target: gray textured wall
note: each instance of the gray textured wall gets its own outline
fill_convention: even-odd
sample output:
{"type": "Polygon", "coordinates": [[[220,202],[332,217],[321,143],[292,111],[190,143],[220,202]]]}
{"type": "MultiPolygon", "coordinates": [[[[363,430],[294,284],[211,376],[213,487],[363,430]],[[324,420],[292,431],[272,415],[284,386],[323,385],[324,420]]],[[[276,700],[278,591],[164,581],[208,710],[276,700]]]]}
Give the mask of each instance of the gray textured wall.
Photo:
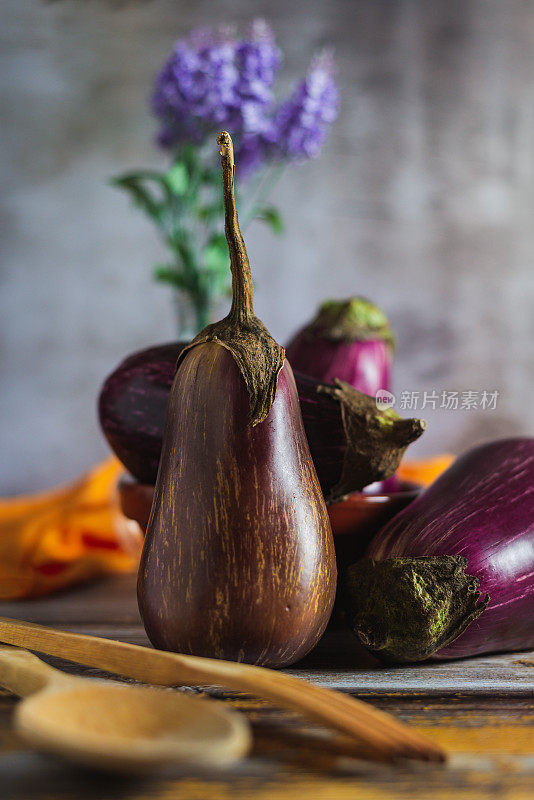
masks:
{"type": "Polygon", "coordinates": [[[430,428],[413,453],[459,450],[493,436],[533,432],[525,415],[534,388],[532,350],[534,318],[534,4],[517,0],[445,0],[431,3],[387,0],[271,1],[217,0],[139,2],[3,0],[0,5],[1,163],[1,210],[0,493],[42,488],[72,477],[107,452],[96,423],[95,400],[101,379],[128,351],[173,337],[173,313],[168,289],[151,283],[151,267],[162,255],[150,225],[105,180],[122,169],[160,162],[151,142],[154,127],[145,107],[151,80],[174,40],[194,25],[264,16],[271,20],[286,57],[284,75],[287,82],[302,74],[315,47],[335,45],[343,103],[340,118],[321,159],[285,174],[275,199],[285,214],[287,235],[277,240],[256,224],[246,237],[257,281],[257,311],[281,342],[310,315],[320,298],[361,293],[372,297],[388,311],[398,332],[399,348],[394,378],[397,390],[499,390],[496,411],[424,411],[430,428]]]}

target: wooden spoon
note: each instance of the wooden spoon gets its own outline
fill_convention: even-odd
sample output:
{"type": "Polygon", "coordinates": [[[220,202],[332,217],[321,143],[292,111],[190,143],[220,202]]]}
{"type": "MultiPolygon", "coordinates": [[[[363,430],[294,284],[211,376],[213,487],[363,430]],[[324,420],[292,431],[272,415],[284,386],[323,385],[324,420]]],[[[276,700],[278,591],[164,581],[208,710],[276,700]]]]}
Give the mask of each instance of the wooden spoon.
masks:
{"type": "Polygon", "coordinates": [[[101,638],[61,631],[33,624],[0,617],[0,641],[24,647],[148,683],[164,685],[217,685],[255,695],[269,700],[281,707],[298,711],[308,718],[338,732],[348,735],[361,744],[366,756],[384,760],[406,757],[429,761],[445,761],[446,755],[440,747],[394,718],[364,702],[311,684],[281,672],[251,665],[167,652],[101,638]]]}
{"type": "Polygon", "coordinates": [[[55,754],[82,765],[122,772],[143,771],[171,762],[185,762],[189,765],[220,766],[235,762],[249,751],[251,740],[250,728],[244,716],[216,701],[187,695],[179,692],[69,676],[49,666],[27,651],[0,645],[0,685],[26,699],[18,705],[15,714],[15,728],[25,741],[40,750],[55,754]]]}

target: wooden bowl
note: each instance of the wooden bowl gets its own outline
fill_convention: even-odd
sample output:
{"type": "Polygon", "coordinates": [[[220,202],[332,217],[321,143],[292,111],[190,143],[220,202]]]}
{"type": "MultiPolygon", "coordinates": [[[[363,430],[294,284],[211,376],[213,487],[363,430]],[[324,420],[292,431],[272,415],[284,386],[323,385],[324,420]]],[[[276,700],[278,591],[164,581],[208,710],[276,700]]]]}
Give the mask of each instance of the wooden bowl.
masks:
{"type": "Polygon", "coordinates": [[[401,480],[395,490],[381,493],[369,492],[353,493],[345,500],[327,507],[334,535],[338,572],[340,573],[350,565],[363,556],[371,540],[381,527],[416,498],[424,488],[418,484],[401,480]]]}
{"type": "Polygon", "coordinates": [[[122,512],[128,518],[136,521],[145,535],[152,504],[155,486],[141,483],[126,473],[120,478],[118,485],[119,500],[122,512]]]}
{"type": "Polygon", "coordinates": [[[382,526],[417,497],[423,488],[417,484],[400,481],[394,491],[380,493],[364,492],[351,494],[346,500],[327,506],[332,527],[338,574],[338,587],[333,611],[329,626],[331,630],[345,628],[343,595],[344,575],[348,567],[364,556],[366,549],[374,536],[382,526]]]}

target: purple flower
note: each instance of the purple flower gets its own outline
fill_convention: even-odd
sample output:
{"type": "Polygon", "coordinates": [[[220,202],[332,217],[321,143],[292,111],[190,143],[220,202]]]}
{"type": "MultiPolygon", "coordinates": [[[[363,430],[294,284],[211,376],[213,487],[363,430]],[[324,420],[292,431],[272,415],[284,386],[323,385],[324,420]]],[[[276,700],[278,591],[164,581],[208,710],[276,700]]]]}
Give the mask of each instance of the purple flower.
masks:
{"type": "Polygon", "coordinates": [[[273,103],[272,88],[280,65],[281,57],[269,27],[263,20],[257,20],[251,24],[246,39],[238,40],[229,28],[215,30],[203,29],[195,31],[188,37],[177,42],[169,58],[157,77],[151,103],[153,112],[162,121],[157,140],[162,146],[168,148],[185,141],[201,142],[208,134],[225,127],[231,131],[238,145],[245,143],[248,136],[252,140],[247,144],[248,150],[254,150],[253,139],[258,139],[269,126],[268,113],[273,103]]]}
{"type": "Polygon", "coordinates": [[[268,162],[286,160],[297,161],[317,155],[325,139],[330,125],[337,116],[338,92],[333,76],[333,58],[325,52],[313,60],[306,78],[296,87],[294,94],[277,108],[272,90],[282,59],[269,25],[263,20],[254,20],[244,39],[238,39],[234,30],[227,27],[214,30],[206,28],[198,29],[176,43],[171,54],[156,78],[151,101],[152,110],[160,122],[158,141],[163,148],[170,149],[188,141],[199,145],[225,127],[233,136],[237,163],[241,177],[250,174],[268,162]]]}
{"type": "Polygon", "coordinates": [[[339,101],[339,94],[333,75],[334,68],[333,59],[330,53],[324,52],[314,58],[306,77],[296,88],[292,96],[282,103],[275,116],[274,126],[277,133],[277,147],[280,157],[299,160],[316,156],[325,140],[330,126],[337,116],[339,101]]]}

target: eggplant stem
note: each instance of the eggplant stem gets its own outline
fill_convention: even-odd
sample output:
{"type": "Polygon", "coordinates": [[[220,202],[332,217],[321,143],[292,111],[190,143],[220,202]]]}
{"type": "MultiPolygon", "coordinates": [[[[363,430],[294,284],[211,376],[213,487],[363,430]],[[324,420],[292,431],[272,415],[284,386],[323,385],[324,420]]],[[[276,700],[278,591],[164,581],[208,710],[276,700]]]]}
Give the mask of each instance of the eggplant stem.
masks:
{"type": "Polygon", "coordinates": [[[468,560],[462,556],[443,555],[439,556],[387,558],[379,562],[371,558],[361,559],[348,568],[344,584],[346,609],[350,625],[364,646],[380,659],[395,663],[407,663],[425,660],[452,643],[485,611],[490,599],[488,593],[482,598],[478,589],[479,579],[465,572],[468,560]]]}
{"type": "Polygon", "coordinates": [[[223,130],[216,139],[220,148],[223,179],[223,188],[225,211],[225,231],[229,249],[232,277],[232,305],[229,313],[224,319],[206,326],[181,353],[177,362],[177,370],[191,348],[207,342],[215,342],[230,351],[244,379],[250,399],[250,410],[249,425],[254,426],[262,422],[268,415],[275,398],[279,373],[284,364],[285,351],[273,338],[260,320],[254,315],[251,270],[245,246],[239,226],[234,193],[234,177],[235,171],[232,141],[229,134],[223,130]]]}
{"type": "Polygon", "coordinates": [[[243,237],[239,225],[234,189],[235,168],[232,139],[227,132],[223,131],[217,136],[217,141],[220,147],[222,171],[225,214],[225,232],[228,244],[231,265],[232,281],[232,304],[229,317],[239,323],[244,323],[254,315],[253,300],[253,289],[250,265],[243,237]]]}

